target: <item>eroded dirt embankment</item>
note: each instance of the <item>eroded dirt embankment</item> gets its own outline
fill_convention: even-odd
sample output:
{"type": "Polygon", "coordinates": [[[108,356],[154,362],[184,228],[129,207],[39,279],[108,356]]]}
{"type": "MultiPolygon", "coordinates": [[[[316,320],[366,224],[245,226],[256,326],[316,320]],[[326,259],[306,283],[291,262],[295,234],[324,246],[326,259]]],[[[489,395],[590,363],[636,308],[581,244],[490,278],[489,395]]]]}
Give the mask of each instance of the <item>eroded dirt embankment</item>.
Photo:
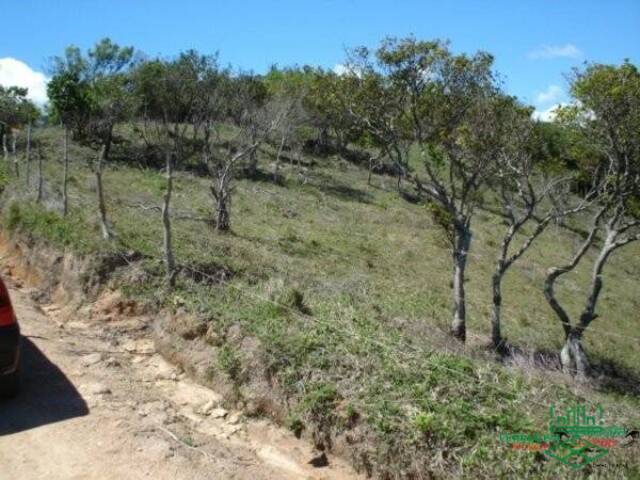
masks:
{"type": "Polygon", "coordinates": [[[229,403],[231,385],[221,383],[221,392],[194,383],[190,374],[206,375],[210,357],[206,355],[207,331],[193,336],[188,332],[199,325],[196,319],[153,312],[125,298],[115,288],[107,269],[129,268],[105,258],[79,258],[28,238],[8,239],[0,232],[0,266],[3,278],[7,279],[25,337],[25,389],[18,398],[0,405],[0,479],[65,478],[157,478],[320,479],[360,479],[340,458],[329,455],[328,466],[316,467],[328,463],[313,446],[267,420],[247,417],[247,407],[264,411],[265,407],[229,403]],[[181,365],[165,361],[160,351],[167,354],[181,365]]]}

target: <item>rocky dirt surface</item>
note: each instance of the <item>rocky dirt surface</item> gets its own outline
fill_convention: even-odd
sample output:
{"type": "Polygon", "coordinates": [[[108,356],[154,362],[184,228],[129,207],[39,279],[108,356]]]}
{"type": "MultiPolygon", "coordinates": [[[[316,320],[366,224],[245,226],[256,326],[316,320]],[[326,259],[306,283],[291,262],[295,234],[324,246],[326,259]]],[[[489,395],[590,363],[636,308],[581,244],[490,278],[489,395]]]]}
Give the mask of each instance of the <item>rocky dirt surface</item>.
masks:
{"type": "Polygon", "coordinates": [[[191,381],[180,371],[157,354],[149,334],[149,319],[126,315],[109,317],[90,315],[91,305],[70,318],[62,305],[51,304],[36,290],[25,286],[5,268],[3,277],[8,284],[24,337],[23,350],[24,380],[22,393],[15,399],[0,402],[0,480],[43,479],[240,479],[334,479],[341,480],[362,478],[354,473],[343,460],[315,451],[309,444],[265,420],[244,417],[241,412],[223,408],[220,395],[191,381]]]}

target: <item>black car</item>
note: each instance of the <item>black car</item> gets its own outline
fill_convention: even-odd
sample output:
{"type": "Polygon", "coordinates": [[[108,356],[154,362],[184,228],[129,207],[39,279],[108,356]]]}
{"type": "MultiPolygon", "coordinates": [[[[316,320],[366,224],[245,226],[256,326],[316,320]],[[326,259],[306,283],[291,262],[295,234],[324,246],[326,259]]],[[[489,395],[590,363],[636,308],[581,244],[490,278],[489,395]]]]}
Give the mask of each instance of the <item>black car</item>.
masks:
{"type": "Polygon", "coordinates": [[[20,330],[7,289],[0,277],[0,397],[12,397],[18,394],[20,384],[20,330]]]}

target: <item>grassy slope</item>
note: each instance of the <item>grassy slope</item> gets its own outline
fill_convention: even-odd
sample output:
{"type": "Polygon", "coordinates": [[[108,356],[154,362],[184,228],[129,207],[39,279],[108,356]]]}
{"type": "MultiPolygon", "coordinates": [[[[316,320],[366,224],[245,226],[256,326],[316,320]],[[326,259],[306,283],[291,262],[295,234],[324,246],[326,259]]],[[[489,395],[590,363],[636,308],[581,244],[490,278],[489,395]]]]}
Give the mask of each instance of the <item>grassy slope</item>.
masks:
{"type": "MultiPolygon", "coordinates": [[[[159,293],[161,265],[157,260],[146,261],[147,270],[158,273],[146,287],[138,287],[131,293],[169,305],[183,305],[211,320],[222,333],[234,323],[261,340],[270,353],[271,367],[283,387],[298,402],[291,412],[291,426],[315,423],[320,430],[343,429],[363,418],[368,432],[377,439],[374,461],[394,472],[406,469],[486,476],[522,474],[552,478],[564,470],[556,462],[542,463],[533,454],[509,452],[497,445],[497,431],[544,430],[548,403],[583,398],[595,403],[602,401],[613,423],[640,425],[637,398],[611,393],[570,390],[556,374],[532,374],[496,366],[481,350],[489,328],[490,297],[489,282],[503,227],[495,215],[482,211],[477,216],[469,270],[468,294],[471,341],[464,353],[443,336],[449,322],[450,264],[445,239],[424,207],[401,200],[388,179],[389,191],[366,186],[366,172],[337,159],[316,159],[318,165],[308,170],[308,183],[302,183],[296,169],[288,169],[286,185],[240,180],[232,207],[232,235],[216,236],[203,222],[175,221],[175,245],[178,262],[204,269],[223,264],[237,274],[223,287],[210,287],[181,278],[176,293],[168,299],[159,293]]],[[[546,268],[568,259],[580,236],[553,226],[507,276],[504,295],[504,332],[512,343],[534,349],[559,350],[562,336],[560,325],[550,312],[540,289],[546,268]]],[[[607,266],[599,317],[584,342],[593,360],[609,362],[640,376],[640,366],[634,353],[640,343],[637,332],[639,245],[632,245],[616,254],[607,266]]],[[[159,214],[126,205],[160,203],[164,179],[159,173],[113,165],[104,175],[111,219],[116,231],[129,247],[159,259],[161,244],[159,214]]],[[[91,152],[75,146],[71,195],[72,217],[66,222],[24,205],[15,222],[85,252],[114,247],[97,240],[91,174],[80,159],[90,158],[91,152]]],[[[181,172],[176,183],[175,210],[205,217],[212,207],[205,179],[181,172]]],[[[578,313],[589,276],[588,261],[563,281],[560,295],[572,313],[578,313]]],[[[217,349],[218,364],[240,380],[234,345],[217,349]]],[[[56,158],[60,133],[52,128],[41,135],[51,158],[56,158]]],[[[53,192],[60,174],[60,166],[48,161],[47,182],[53,192]]],[[[267,168],[270,160],[264,158],[261,168],[267,168]]]]}

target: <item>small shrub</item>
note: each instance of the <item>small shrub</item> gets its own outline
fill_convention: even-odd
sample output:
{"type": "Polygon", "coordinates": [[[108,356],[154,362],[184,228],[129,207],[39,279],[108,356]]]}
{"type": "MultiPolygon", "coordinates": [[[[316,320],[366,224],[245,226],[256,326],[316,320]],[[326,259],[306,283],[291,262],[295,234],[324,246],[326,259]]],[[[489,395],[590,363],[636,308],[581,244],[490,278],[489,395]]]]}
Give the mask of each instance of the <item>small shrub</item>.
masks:
{"type": "Polygon", "coordinates": [[[5,218],[5,226],[9,232],[14,232],[19,226],[22,222],[22,215],[20,207],[17,203],[11,203],[5,218]]]}
{"type": "Polygon", "coordinates": [[[217,359],[222,370],[228,375],[230,379],[235,381],[239,379],[241,370],[241,361],[235,348],[227,344],[222,347],[218,350],[217,359]]]}
{"type": "Polygon", "coordinates": [[[0,164],[0,194],[2,194],[5,189],[8,185],[10,181],[10,178],[7,163],[5,162],[1,163],[0,164]]]}
{"type": "Polygon", "coordinates": [[[292,415],[288,417],[286,424],[289,430],[291,430],[297,438],[300,438],[305,428],[303,421],[297,416],[292,415]]]}
{"type": "Polygon", "coordinates": [[[336,403],[339,398],[339,395],[334,385],[323,383],[318,383],[310,386],[306,394],[303,399],[302,404],[303,409],[307,411],[314,419],[320,419],[332,416],[333,412],[335,411],[336,403]]]}
{"type": "Polygon", "coordinates": [[[414,423],[417,430],[423,434],[427,434],[432,431],[435,421],[435,415],[432,413],[427,413],[421,412],[416,415],[414,419],[414,423]]]}

